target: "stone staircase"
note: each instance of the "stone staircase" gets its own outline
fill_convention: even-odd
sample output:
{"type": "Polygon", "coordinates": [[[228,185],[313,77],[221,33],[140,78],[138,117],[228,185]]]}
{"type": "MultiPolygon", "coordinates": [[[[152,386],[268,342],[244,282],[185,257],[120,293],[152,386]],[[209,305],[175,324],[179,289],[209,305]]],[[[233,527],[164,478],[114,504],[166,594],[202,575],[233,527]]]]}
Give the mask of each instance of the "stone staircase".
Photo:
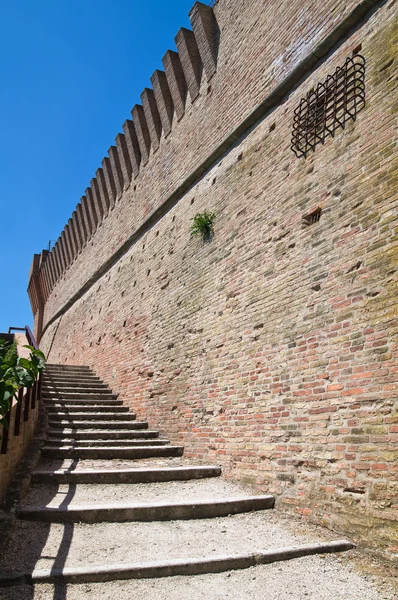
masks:
{"type": "Polygon", "coordinates": [[[183,455],[183,447],[171,446],[169,440],[159,438],[159,432],[148,430],[148,422],[136,421],[136,417],[88,367],[71,367],[48,365],[43,379],[42,398],[46,408],[48,419],[47,445],[43,449],[43,455],[55,458],[91,458],[114,459],[121,458],[130,459],[147,458],[155,456],[170,457],[183,455]]]}
{"type": "Polygon", "coordinates": [[[221,572],[314,554],[346,550],[353,547],[350,542],[312,539],[307,543],[272,520],[273,496],[254,494],[245,487],[222,480],[220,466],[199,464],[183,459],[183,447],[171,444],[156,431],[148,429],[147,421],[136,421],[136,415],[87,367],[48,364],[43,378],[42,397],[48,419],[47,437],[40,464],[32,474],[30,489],[19,510],[15,533],[9,544],[6,557],[0,563],[0,585],[73,584],[221,572]]]}

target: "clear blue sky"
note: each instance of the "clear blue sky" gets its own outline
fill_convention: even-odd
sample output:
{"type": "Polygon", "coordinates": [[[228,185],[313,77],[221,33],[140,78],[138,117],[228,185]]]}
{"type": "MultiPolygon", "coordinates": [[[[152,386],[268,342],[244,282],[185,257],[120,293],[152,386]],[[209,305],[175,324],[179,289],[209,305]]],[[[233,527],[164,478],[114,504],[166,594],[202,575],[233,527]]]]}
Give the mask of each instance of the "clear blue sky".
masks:
{"type": "Polygon", "coordinates": [[[59,235],[114,139],[135,103],[140,103],[140,94],[144,87],[150,87],[150,76],[156,68],[162,68],[161,59],[167,49],[175,49],[174,36],[181,26],[190,27],[188,13],[195,0],[147,1],[125,0],[0,0],[0,221],[1,227],[0,332],[6,331],[9,326],[23,326],[33,321],[26,291],[29,268],[34,253],[38,253],[59,235]]]}

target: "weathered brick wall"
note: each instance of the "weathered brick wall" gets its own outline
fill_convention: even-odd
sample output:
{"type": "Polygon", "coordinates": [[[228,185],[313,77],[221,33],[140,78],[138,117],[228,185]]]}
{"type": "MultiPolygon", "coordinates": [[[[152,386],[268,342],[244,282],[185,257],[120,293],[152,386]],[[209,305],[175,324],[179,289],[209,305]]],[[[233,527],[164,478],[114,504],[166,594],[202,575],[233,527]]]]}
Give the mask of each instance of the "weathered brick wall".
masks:
{"type": "Polygon", "coordinates": [[[205,79],[198,98],[129,187],[46,300],[41,346],[52,362],[89,364],[138,414],[185,446],[187,455],[221,463],[227,475],[254,483],[258,488],[278,495],[280,508],[310,517],[390,556],[397,552],[398,480],[398,409],[397,388],[398,350],[397,271],[398,245],[395,63],[397,51],[396,4],[387,1],[330,54],[323,63],[204,174],[167,213],[152,224],[118,261],[55,321],[50,320],[151,211],[209,149],[275,85],[302,51],[301,58],[355,3],[285,3],[282,28],[274,7],[259,12],[257,3],[218,1],[216,10],[221,36],[217,70],[208,95],[205,79]],[[367,105],[357,118],[307,158],[298,160],[290,150],[292,116],[299,99],[343,62],[360,44],[367,61],[366,87],[367,105]],[[206,209],[216,212],[215,238],[207,245],[189,237],[192,216],[206,209]],[[323,208],[320,221],[306,228],[301,218],[317,207],[323,208]]]}
{"type": "MultiPolygon", "coordinates": [[[[61,276],[55,288],[46,301],[44,312],[44,325],[110,257],[115,250],[152,214],[185,179],[199,163],[206,159],[266,95],[270,94],[299,63],[306,58],[321,40],[340,23],[359,2],[355,0],[326,0],[320,4],[317,0],[272,2],[261,2],[260,8],[258,0],[218,0],[214,9],[220,33],[217,60],[217,72],[208,83],[206,73],[202,73],[200,93],[193,102],[188,91],[183,116],[178,120],[174,114],[171,133],[161,137],[159,148],[151,147],[149,160],[146,164],[143,155],[138,176],[126,185],[127,188],[105,218],[99,222],[84,249],[68,267],[67,277],[61,276]],[[279,26],[282,17],[284,26],[279,26]]],[[[70,245],[64,229],[62,237],[64,255],[70,245]]],[[[86,199],[93,195],[89,189],[86,199]]]]}

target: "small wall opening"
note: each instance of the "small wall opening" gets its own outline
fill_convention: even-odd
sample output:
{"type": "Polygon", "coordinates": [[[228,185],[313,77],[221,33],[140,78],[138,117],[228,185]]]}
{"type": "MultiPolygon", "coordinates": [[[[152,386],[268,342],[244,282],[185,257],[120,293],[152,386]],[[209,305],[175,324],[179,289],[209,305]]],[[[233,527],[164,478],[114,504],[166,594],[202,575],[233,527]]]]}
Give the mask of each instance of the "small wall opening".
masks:
{"type": "Polygon", "coordinates": [[[303,227],[307,227],[319,222],[322,214],[322,209],[323,208],[319,207],[312,211],[308,214],[303,216],[302,219],[302,225],[303,227]]]}

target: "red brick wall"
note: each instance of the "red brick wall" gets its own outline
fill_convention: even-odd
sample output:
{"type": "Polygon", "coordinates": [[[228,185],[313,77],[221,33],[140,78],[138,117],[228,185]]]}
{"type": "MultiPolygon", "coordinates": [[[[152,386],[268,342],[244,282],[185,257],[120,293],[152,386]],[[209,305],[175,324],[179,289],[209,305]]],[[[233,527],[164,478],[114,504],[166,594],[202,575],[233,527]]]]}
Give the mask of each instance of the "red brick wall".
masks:
{"type": "Polygon", "coordinates": [[[219,2],[215,6],[221,33],[218,67],[208,95],[205,79],[197,99],[125,193],[52,292],[45,305],[43,347],[52,362],[88,364],[142,417],[185,446],[187,455],[222,464],[225,473],[278,495],[280,508],[310,517],[390,556],[397,552],[398,464],[397,338],[398,328],[397,293],[398,253],[395,62],[397,52],[396,5],[391,1],[382,6],[276,108],[231,149],[76,302],[52,323],[51,318],[202,157],[261,100],[273,85],[329,31],[356,2],[286,3],[283,10],[268,2],[260,12],[257,2],[219,2]],[[308,158],[298,160],[289,149],[293,111],[301,97],[342,63],[360,43],[367,62],[365,110],[308,158]],[[216,212],[215,238],[205,245],[189,235],[192,216],[206,209],[216,212]],[[322,208],[321,221],[303,229],[302,217],[318,206],[322,208]],[[282,28],[276,10],[284,16],[282,28]]]}

